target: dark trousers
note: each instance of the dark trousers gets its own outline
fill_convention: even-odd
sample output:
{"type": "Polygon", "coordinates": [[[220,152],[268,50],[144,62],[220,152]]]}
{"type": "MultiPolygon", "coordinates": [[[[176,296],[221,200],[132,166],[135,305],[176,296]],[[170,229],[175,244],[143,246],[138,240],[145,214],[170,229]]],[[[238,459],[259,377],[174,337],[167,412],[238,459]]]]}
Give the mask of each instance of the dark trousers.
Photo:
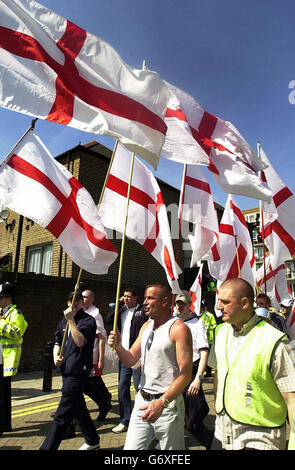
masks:
{"type": "Polygon", "coordinates": [[[0,364],[0,432],[7,432],[11,431],[11,377],[3,377],[3,366],[4,365],[0,364]]]}
{"type": "Polygon", "coordinates": [[[130,388],[131,382],[131,378],[133,375],[133,381],[136,391],[138,391],[141,373],[136,370],[131,368],[127,368],[123,363],[119,362],[119,376],[118,393],[120,416],[121,420],[120,422],[128,427],[132,409],[131,402],[130,388]]]}
{"type": "Polygon", "coordinates": [[[55,413],[53,424],[45,440],[39,450],[57,450],[62,440],[69,425],[73,419],[76,419],[78,423],[87,444],[94,445],[99,443],[99,437],[96,431],[95,427],[91,418],[84,399],[83,392],[87,378],[73,377],[67,376],[63,378],[62,396],[58,408],[55,413]]]}
{"type": "Polygon", "coordinates": [[[110,404],[112,396],[108,390],[101,376],[91,376],[87,379],[84,390],[84,393],[92,399],[99,407],[99,411],[103,411],[110,404]]]}

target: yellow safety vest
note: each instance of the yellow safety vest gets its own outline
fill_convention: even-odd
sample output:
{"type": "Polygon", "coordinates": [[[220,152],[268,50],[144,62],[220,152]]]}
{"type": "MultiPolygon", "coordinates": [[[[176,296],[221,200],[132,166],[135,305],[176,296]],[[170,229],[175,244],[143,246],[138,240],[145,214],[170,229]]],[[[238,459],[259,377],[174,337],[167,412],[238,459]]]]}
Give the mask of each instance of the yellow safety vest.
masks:
{"type": "Polygon", "coordinates": [[[17,373],[20,360],[23,340],[23,336],[26,330],[28,325],[22,313],[18,311],[16,305],[12,305],[0,321],[0,342],[2,347],[3,359],[3,373],[4,377],[8,376],[12,376],[17,373]]]}
{"type": "Polygon", "coordinates": [[[232,325],[225,323],[220,325],[216,328],[215,345],[215,350],[217,361],[218,387],[216,401],[216,411],[218,415],[224,409],[231,418],[239,422],[255,426],[272,427],[280,427],[285,423],[287,412],[287,406],[275,382],[270,370],[270,364],[272,353],[276,345],[285,335],[263,320],[253,327],[248,334],[243,345],[229,367],[227,357],[227,350],[228,334],[232,325]]]}
{"type": "Polygon", "coordinates": [[[212,344],[214,336],[214,331],[216,327],[216,321],[214,315],[210,312],[206,311],[208,312],[204,312],[200,317],[200,319],[202,319],[205,325],[207,335],[208,343],[211,344],[212,344]]]}

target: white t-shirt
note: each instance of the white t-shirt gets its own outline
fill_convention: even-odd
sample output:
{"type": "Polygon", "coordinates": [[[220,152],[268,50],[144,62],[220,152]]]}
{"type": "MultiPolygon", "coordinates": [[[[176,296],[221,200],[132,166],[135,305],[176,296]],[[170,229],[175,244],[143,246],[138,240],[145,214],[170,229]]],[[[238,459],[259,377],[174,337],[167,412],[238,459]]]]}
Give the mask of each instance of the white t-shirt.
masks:
{"type": "MultiPolygon", "coordinates": [[[[100,313],[99,314],[99,309],[95,305],[91,305],[85,312],[92,316],[96,321],[96,334],[101,334],[106,338],[107,338],[106,329],[105,331],[103,319],[100,313]]],[[[99,344],[99,338],[96,337],[95,339],[93,353],[93,364],[96,364],[98,360],[99,344]]]]}
{"type": "Polygon", "coordinates": [[[136,307],[132,308],[127,308],[121,315],[121,331],[122,345],[125,349],[129,349],[130,333],[131,322],[132,320],[134,311],[136,307]]]}
{"type": "Polygon", "coordinates": [[[199,350],[203,348],[209,348],[206,330],[204,322],[196,317],[184,322],[190,328],[192,336],[193,350],[193,362],[194,362],[200,358],[200,355],[199,350]]]}

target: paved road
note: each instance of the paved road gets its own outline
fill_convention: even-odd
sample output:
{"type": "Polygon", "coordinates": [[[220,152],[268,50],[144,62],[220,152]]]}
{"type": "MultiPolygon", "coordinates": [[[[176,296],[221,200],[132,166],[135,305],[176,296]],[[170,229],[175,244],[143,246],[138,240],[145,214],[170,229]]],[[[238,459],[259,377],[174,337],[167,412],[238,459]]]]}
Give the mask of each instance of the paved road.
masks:
{"type": "MultiPolygon", "coordinates": [[[[42,392],[43,381],[42,373],[34,373],[32,374],[20,374],[13,379],[12,386],[12,433],[3,433],[0,439],[0,450],[16,451],[21,450],[38,450],[51,426],[52,420],[51,414],[56,408],[59,402],[61,383],[60,376],[53,376],[51,392],[42,392]]],[[[126,433],[115,434],[110,430],[119,423],[119,412],[117,390],[117,373],[104,376],[105,383],[112,394],[112,410],[102,424],[95,421],[98,413],[96,404],[86,396],[87,405],[100,437],[101,449],[111,451],[122,450],[125,441],[126,433]]],[[[214,422],[213,393],[213,386],[212,379],[204,380],[204,388],[210,412],[205,421],[208,428],[213,430],[214,422]]],[[[75,437],[63,440],[60,446],[59,450],[77,450],[84,442],[83,436],[78,428],[75,437]]],[[[186,432],[186,450],[205,450],[194,437],[186,432]]],[[[132,386],[132,397],[135,392],[132,386]]]]}

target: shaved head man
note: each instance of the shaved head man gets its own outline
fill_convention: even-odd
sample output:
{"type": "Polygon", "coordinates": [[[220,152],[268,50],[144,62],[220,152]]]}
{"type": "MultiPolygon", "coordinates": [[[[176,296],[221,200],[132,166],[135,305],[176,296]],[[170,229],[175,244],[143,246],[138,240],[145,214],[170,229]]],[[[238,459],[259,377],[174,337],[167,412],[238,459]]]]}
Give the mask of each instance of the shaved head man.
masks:
{"type": "Polygon", "coordinates": [[[222,283],[219,290],[217,308],[221,312],[223,323],[216,327],[214,341],[209,357],[209,365],[216,370],[214,381],[215,389],[215,401],[216,415],[214,440],[211,449],[216,450],[284,450],[286,445],[286,417],[292,424],[295,405],[295,374],[290,343],[286,335],[257,316],[254,311],[254,290],[248,282],[239,278],[233,278],[222,283]]]}

